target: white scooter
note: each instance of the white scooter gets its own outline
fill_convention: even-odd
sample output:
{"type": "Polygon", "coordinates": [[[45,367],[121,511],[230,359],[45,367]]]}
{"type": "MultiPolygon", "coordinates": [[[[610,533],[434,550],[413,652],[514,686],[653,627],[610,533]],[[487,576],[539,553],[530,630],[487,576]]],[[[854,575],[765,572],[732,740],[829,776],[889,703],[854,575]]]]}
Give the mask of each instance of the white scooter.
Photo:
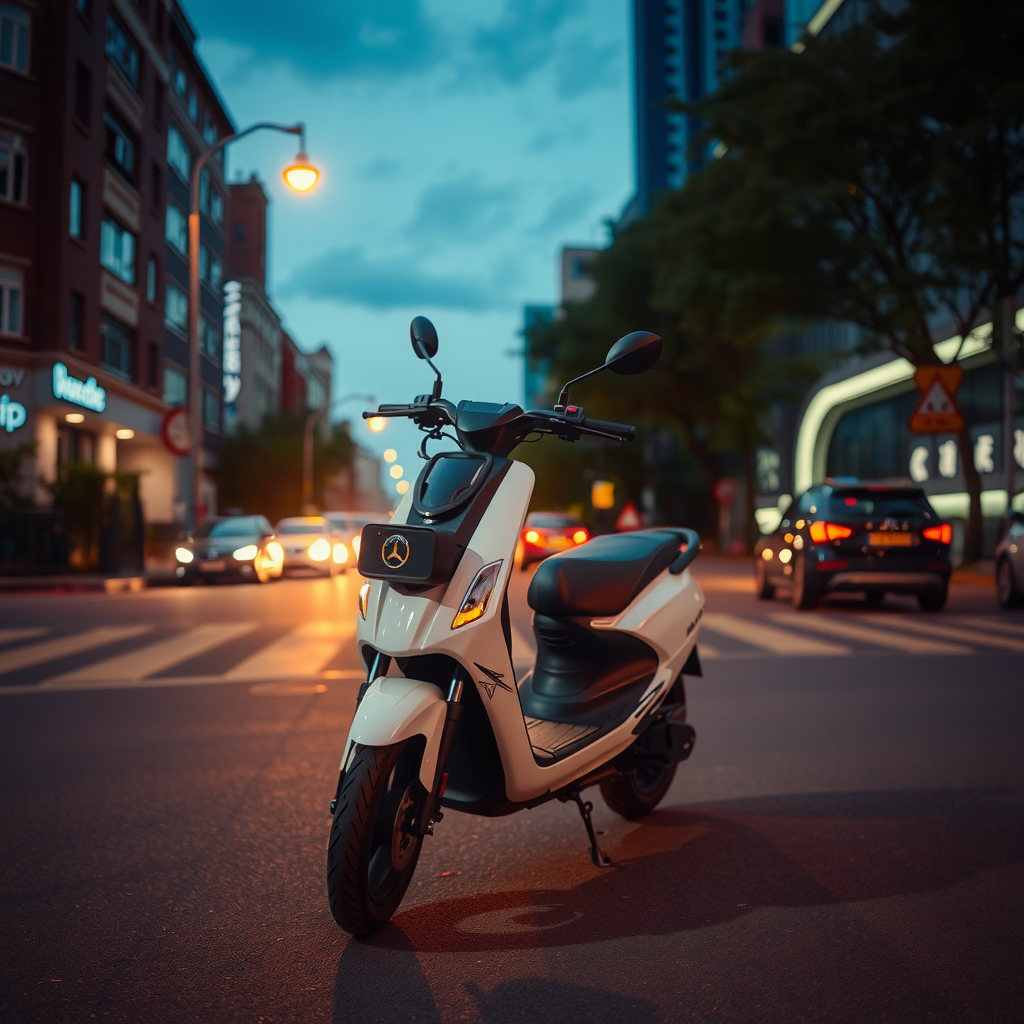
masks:
{"type": "Polygon", "coordinates": [[[437,375],[432,394],[419,396],[411,405],[385,405],[363,416],[410,417],[425,433],[420,455],[430,439],[451,438],[460,448],[432,456],[388,525],[372,524],[363,528],[358,566],[366,581],[359,592],[357,645],[367,672],[341,763],[328,850],[327,877],[330,908],[339,926],[356,935],[370,934],[391,919],[409,884],[424,840],[447,807],[484,816],[504,815],[555,799],[575,802],[586,826],[596,866],[611,864],[599,847],[582,790],[598,783],[609,807],[630,820],[652,811],[668,790],[678,763],[692,751],[695,731],[687,724],[683,674],[701,675],[696,645],[704,601],[688,567],[698,553],[699,539],[691,529],[664,528],[600,537],[541,562],[528,590],[538,648],[534,668],[518,681],[514,675],[507,588],[535,477],[531,469],[508,456],[529,435],[551,434],[572,442],[586,434],[617,441],[633,441],[635,427],[593,420],[567,399],[569,386],[603,369],[630,375],[653,367],[663,347],[658,336],[640,331],[613,345],[603,365],[566,385],[553,411],[524,411],[516,405],[444,401],[440,373],[431,361],[439,344],[431,321],[417,316],[411,326],[413,349],[437,375]]]}

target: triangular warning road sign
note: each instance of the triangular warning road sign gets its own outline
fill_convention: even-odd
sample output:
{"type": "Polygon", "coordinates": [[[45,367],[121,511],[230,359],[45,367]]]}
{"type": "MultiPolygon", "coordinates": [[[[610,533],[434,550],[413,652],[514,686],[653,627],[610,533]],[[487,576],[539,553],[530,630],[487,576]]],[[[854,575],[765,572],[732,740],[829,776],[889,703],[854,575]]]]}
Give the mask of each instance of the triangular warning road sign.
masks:
{"type": "Polygon", "coordinates": [[[642,520],[636,507],[632,502],[627,502],[623,507],[615,523],[616,529],[622,532],[637,530],[642,527],[642,520]]]}
{"type": "Polygon", "coordinates": [[[923,393],[909,421],[909,429],[915,433],[955,433],[962,429],[965,421],[949,389],[944,375],[937,373],[923,373],[919,370],[917,384],[922,388],[923,393]]]}

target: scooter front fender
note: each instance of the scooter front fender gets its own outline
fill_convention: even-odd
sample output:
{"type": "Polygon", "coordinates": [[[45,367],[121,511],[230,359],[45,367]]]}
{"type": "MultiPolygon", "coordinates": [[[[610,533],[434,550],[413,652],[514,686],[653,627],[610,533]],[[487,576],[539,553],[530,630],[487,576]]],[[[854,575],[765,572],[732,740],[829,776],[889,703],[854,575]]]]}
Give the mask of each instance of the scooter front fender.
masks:
{"type": "Polygon", "coordinates": [[[420,766],[420,781],[428,791],[432,790],[442,730],[447,712],[446,702],[439,687],[427,682],[399,677],[380,677],[368,687],[358,708],[351,727],[342,765],[344,769],[355,742],[367,746],[388,746],[416,736],[424,736],[425,747],[420,766]]]}

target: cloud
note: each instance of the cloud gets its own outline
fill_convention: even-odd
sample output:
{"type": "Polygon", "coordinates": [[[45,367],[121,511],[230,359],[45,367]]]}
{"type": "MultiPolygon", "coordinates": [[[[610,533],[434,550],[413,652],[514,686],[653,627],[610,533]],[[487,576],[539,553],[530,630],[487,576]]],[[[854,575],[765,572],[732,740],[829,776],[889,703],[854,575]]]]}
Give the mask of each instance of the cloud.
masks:
{"type": "Polygon", "coordinates": [[[269,65],[286,65],[302,76],[320,80],[337,77],[366,78],[398,77],[418,73],[434,65],[443,47],[438,26],[426,16],[421,0],[304,0],[283,5],[277,0],[203,0],[188,6],[201,37],[229,41],[250,51],[250,75],[269,65]]]}
{"type": "Polygon", "coordinates": [[[365,165],[360,171],[361,176],[367,179],[386,180],[394,178],[403,166],[400,160],[386,157],[380,157],[365,165]]]}
{"type": "Polygon", "coordinates": [[[560,49],[555,65],[558,92],[562,98],[572,99],[598,88],[612,87],[618,84],[617,49],[614,45],[596,46],[587,36],[577,36],[566,41],[560,49]]]}
{"type": "Polygon", "coordinates": [[[468,175],[460,178],[443,181],[429,187],[421,194],[416,213],[407,230],[410,237],[438,242],[447,241],[468,241],[484,239],[503,229],[508,223],[516,197],[516,189],[513,185],[487,186],[481,183],[478,175],[468,175]]]}
{"type": "Polygon", "coordinates": [[[429,269],[422,258],[403,257],[375,258],[367,256],[359,246],[329,251],[298,268],[282,291],[287,295],[357,305],[376,310],[440,308],[471,311],[481,311],[507,306],[507,301],[489,281],[456,273],[436,272],[429,269]]]}
{"type": "Polygon", "coordinates": [[[559,231],[577,222],[587,214],[597,197],[596,191],[592,185],[586,185],[567,192],[557,197],[550,203],[546,212],[539,222],[530,231],[530,235],[544,235],[559,231]]]}
{"type": "Polygon", "coordinates": [[[557,128],[543,129],[527,143],[526,152],[538,154],[547,152],[559,145],[579,145],[585,142],[590,134],[590,126],[585,122],[581,121],[574,124],[570,124],[557,128]]]}

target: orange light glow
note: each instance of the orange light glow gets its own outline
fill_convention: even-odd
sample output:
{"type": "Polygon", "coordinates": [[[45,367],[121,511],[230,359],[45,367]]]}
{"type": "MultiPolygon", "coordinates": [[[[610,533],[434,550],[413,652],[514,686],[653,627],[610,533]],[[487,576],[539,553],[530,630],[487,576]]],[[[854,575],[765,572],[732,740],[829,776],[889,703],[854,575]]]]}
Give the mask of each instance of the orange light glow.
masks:
{"type": "Polygon", "coordinates": [[[833,541],[850,537],[853,531],[850,527],[819,521],[809,524],[809,530],[812,541],[816,543],[824,543],[829,540],[833,541]]]}
{"type": "Polygon", "coordinates": [[[282,174],[283,179],[288,186],[296,192],[305,193],[310,191],[316,184],[320,175],[319,170],[309,163],[308,158],[305,153],[299,153],[294,164],[285,169],[282,174]]]}
{"type": "Polygon", "coordinates": [[[368,419],[367,421],[367,425],[372,432],[380,432],[384,429],[386,421],[384,417],[375,416],[368,419]]]}
{"type": "Polygon", "coordinates": [[[928,528],[923,531],[923,536],[928,540],[938,541],[943,544],[950,545],[952,538],[952,529],[950,524],[941,524],[943,525],[928,528]]]}
{"type": "Polygon", "coordinates": [[[529,530],[524,534],[524,539],[529,543],[537,543],[540,539],[540,534],[535,530],[529,530]]]}
{"type": "Polygon", "coordinates": [[[581,529],[574,532],[572,536],[575,543],[582,544],[588,540],[588,534],[586,530],[581,529]]]}

